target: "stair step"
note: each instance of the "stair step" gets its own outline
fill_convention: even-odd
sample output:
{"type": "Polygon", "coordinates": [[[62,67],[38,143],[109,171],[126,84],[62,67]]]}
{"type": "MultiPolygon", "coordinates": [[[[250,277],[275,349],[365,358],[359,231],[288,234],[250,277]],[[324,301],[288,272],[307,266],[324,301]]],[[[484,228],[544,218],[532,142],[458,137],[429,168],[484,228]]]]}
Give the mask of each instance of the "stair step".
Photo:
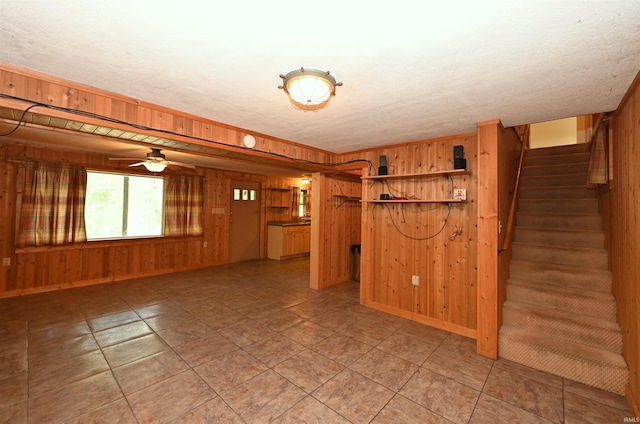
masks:
{"type": "Polygon", "coordinates": [[[589,248],[530,243],[516,242],[512,242],[512,258],[537,262],[542,262],[578,266],[582,266],[595,268],[608,269],[608,256],[607,251],[603,248],[589,248]]]}
{"type": "Polygon", "coordinates": [[[586,188],[584,184],[580,186],[541,187],[520,187],[519,199],[593,199],[597,198],[596,191],[592,188],[586,188]]]}
{"type": "Polygon", "coordinates": [[[571,164],[589,162],[590,152],[547,155],[533,155],[529,152],[525,153],[524,163],[524,167],[559,164],[571,164]]]}
{"type": "Polygon", "coordinates": [[[562,287],[556,285],[517,279],[516,275],[508,279],[506,287],[507,294],[506,299],[527,304],[585,315],[605,320],[616,321],[616,304],[613,294],[581,289],[562,287]]]}
{"type": "Polygon", "coordinates": [[[600,214],[591,214],[561,213],[551,214],[529,213],[522,213],[518,212],[516,216],[516,225],[520,226],[533,227],[563,228],[565,229],[602,230],[602,225],[600,214]]]}
{"type": "Polygon", "coordinates": [[[560,287],[602,292],[610,295],[612,284],[612,277],[609,270],[570,266],[558,264],[553,264],[511,259],[510,264],[510,274],[512,278],[523,281],[527,281],[550,284],[560,287]]]}
{"type": "Polygon", "coordinates": [[[588,172],[589,162],[584,162],[567,163],[545,164],[541,164],[533,166],[530,164],[523,164],[522,173],[522,177],[546,175],[578,174],[585,174],[588,172]]]}
{"type": "Polygon", "coordinates": [[[628,370],[626,363],[621,355],[599,349],[568,342],[564,340],[558,340],[546,335],[528,333],[522,330],[503,326],[500,331],[499,338],[499,356],[511,361],[553,374],[616,394],[623,395],[629,379],[628,370]]]}
{"type": "Polygon", "coordinates": [[[601,231],[568,229],[560,228],[530,227],[516,226],[514,233],[514,242],[541,244],[548,244],[562,246],[575,246],[591,248],[604,248],[604,233],[601,231]]]}
{"type": "Polygon", "coordinates": [[[620,328],[616,321],[609,321],[564,311],[560,311],[508,300],[503,304],[503,325],[524,330],[529,333],[538,333],[575,343],[582,344],[620,354],[622,353],[622,338],[620,328]]]}
{"type": "Polygon", "coordinates": [[[526,154],[531,157],[542,156],[565,155],[580,153],[590,152],[590,143],[575,143],[573,144],[547,147],[535,148],[530,149],[526,151],[526,154]]]}
{"type": "Polygon", "coordinates": [[[550,175],[545,175],[523,176],[521,180],[521,187],[550,187],[573,186],[585,186],[587,181],[587,175],[582,173],[574,174],[566,174],[550,175]]]}
{"type": "Polygon", "coordinates": [[[514,238],[509,268],[510,276],[506,285],[506,299],[502,311],[502,326],[499,333],[499,356],[521,364],[618,394],[623,394],[629,379],[628,369],[622,355],[622,337],[620,328],[616,321],[616,301],[611,293],[612,279],[608,266],[608,255],[604,247],[604,236],[596,192],[585,187],[590,153],[588,144],[528,150],[523,165],[514,238]]]}
{"type": "Polygon", "coordinates": [[[517,209],[518,212],[533,212],[556,213],[586,213],[597,214],[599,210],[599,207],[597,199],[593,198],[591,199],[519,199],[517,209]]]}

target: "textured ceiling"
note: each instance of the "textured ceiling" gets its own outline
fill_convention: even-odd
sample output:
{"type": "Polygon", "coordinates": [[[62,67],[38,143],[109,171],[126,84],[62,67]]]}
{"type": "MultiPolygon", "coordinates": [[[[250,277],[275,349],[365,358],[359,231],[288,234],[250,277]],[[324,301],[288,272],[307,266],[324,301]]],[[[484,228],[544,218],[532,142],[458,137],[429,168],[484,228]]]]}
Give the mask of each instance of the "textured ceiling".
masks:
{"type": "Polygon", "coordinates": [[[477,1],[457,2],[379,1],[269,2],[263,1],[65,0],[0,0],[0,61],[182,111],[252,131],[336,152],[342,152],[473,131],[479,121],[500,118],[506,127],[615,109],[640,68],[640,1],[477,1]],[[303,112],[292,108],[281,90],[279,74],[301,67],[329,70],[343,84],[328,107],[318,112],[303,112]]]}

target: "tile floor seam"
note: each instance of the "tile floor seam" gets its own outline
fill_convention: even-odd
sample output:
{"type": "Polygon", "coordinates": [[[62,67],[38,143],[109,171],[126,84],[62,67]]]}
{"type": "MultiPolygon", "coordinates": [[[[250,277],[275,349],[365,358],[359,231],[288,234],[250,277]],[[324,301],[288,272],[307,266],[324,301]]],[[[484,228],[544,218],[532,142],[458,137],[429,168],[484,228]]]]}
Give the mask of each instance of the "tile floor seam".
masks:
{"type": "MultiPolygon", "coordinates": [[[[477,415],[492,413],[481,400],[484,396],[502,404],[514,411],[531,414],[542,419],[550,419],[540,413],[545,409],[523,409],[516,403],[488,394],[489,382],[497,383],[495,372],[499,371],[513,374],[520,381],[529,381],[551,393],[557,392],[559,397],[549,406],[559,404],[557,419],[561,422],[577,418],[578,409],[582,404],[600,408],[599,414],[631,414],[613,405],[624,405],[623,400],[598,399],[598,394],[586,387],[572,386],[569,400],[566,379],[559,379],[560,387],[544,373],[532,373],[525,369],[493,360],[486,372],[484,362],[470,359],[464,363],[479,370],[469,379],[464,379],[465,371],[455,377],[448,376],[446,366],[440,369],[446,350],[470,357],[468,339],[433,327],[420,327],[414,322],[391,316],[372,309],[362,309],[356,294],[359,286],[348,283],[320,292],[310,292],[303,278],[296,282],[274,278],[260,281],[265,269],[276,269],[275,275],[280,275],[282,267],[288,267],[295,262],[283,263],[255,263],[260,271],[220,277],[217,271],[234,270],[234,265],[216,267],[214,279],[209,272],[180,273],[176,276],[149,280],[138,279],[130,284],[119,282],[98,287],[84,286],[25,298],[24,303],[15,307],[24,311],[24,334],[18,332],[11,340],[25,338],[24,352],[27,366],[22,381],[26,388],[26,398],[18,398],[12,405],[20,405],[28,423],[32,417],[30,384],[33,377],[31,360],[38,355],[29,339],[37,334],[48,331],[60,340],[72,340],[57,330],[70,326],[74,315],[87,327],[97,348],[83,353],[98,351],[109,369],[93,372],[79,380],[71,382],[61,373],[65,386],[71,386],[109,371],[109,375],[118,391],[118,400],[100,402],[79,414],[95,412],[116,403],[120,406],[125,404],[131,414],[139,421],[130,397],[151,386],[165,384],[177,376],[196,378],[209,392],[210,400],[200,401],[193,398],[178,418],[201,411],[208,402],[217,399],[231,411],[241,418],[240,410],[235,410],[221,395],[257,377],[270,375],[302,397],[292,404],[284,404],[275,409],[273,419],[282,417],[306,399],[313,399],[320,407],[349,421],[345,416],[316,397],[325,386],[325,395],[330,393],[330,382],[337,383],[349,373],[359,381],[380,389],[390,397],[385,401],[375,405],[370,411],[377,410],[369,421],[373,421],[385,411],[416,404],[420,409],[446,419],[436,408],[427,407],[401,394],[422,370],[447,381],[454,382],[477,392],[467,422],[477,415]],[[196,369],[233,352],[241,352],[261,364],[265,369],[219,393],[196,369]],[[162,353],[175,357],[184,365],[184,369],[164,375],[154,382],[127,394],[113,371],[117,368],[162,353]],[[143,308],[167,302],[203,324],[204,333],[193,332],[193,338],[185,336],[171,346],[147,321],[155,315],[143,317],[143,308]],[[295,325],[273,321],[272,333],[247,345],[236,344],[228,331],[225,336],[221,331],[251,322],[264,327],[269,318],[259,319],[251,313],[251,306],[261,302],[274,318],[285,312],[301,319],[295,325]],[[291,367],[295,367],[312,357],[323,358],[340,369],[325,380],[322,376],[305,389],[304,380],[287,377],[285,362],[291,360],[291,367]],[[164,344],[160,352],[150,353],[142,351],[143,356],[112,366],[105,350],[152,335],[164,344]],[[108,316],[122,314],[123,321],[135,316],[137,321],[147,326],[149,333],[141,334],[113,343],[100,344],[95,334],[111,328],[108,316]],[[401,361],[417,368],[409,375],[402,375],[399,386],[391,379],[377,377],[374,370],[367,374],[363,358],[369,355],[369,360],[375,358],[389,358],[391,364],[401,361]],[[282,358],[250,354],[248,347],[262,341],[267,350],[272,338],[295,347],[295,353],[282,358]],[[178,347],[199,342],[207,343],[207,337],[213,343],[230,343],[201,362],[178,347]],[[344,357],[339,361],[331,357],[332,340],[336,347],[349,340],[362,348],[358,356],[344,357]],[[395,348],[398,344],[412,340],[424,345],[424,350],[411,350],[416,355],[412,361],[395,348]],[[315,331],[321,327],[327,329],[330,335],[321,332],[302,338],[300,331],[315,331]],[[486,373],[480,386],[472,385],[481,369],[486,373]],[[92,323],[100,322],[99,317],[108,324],[104,329],[97,325],[95,332],[92,323]],[[218,326],[211,322],[218,316],[228,323],[218,326]],[[107,292],[109,299],[95,300],[107,292]],[[69,317],[57,314],[59,310],[69,313],[69,317]],[[298,363],[292,360],[303,354],[298,363]],[[260,288],[267,288],[264,292],[255,292],[260,288]],[[222,354],[228,347],[235,348],[222,354]],[[298,332],[291,330],[299,325],[298,332]],[[333,308],[325,305],[341,305],[333,308]]],[[[49,348],[45,346],[42,354],[46,355],[49,348]]],[[[426,390],[415,385],[413,389],[426,390]]],[[[244,332],[250,327],[237,329],[244,332]]],[[[52,343],[51,348],[59,344],[52,343]]]]}

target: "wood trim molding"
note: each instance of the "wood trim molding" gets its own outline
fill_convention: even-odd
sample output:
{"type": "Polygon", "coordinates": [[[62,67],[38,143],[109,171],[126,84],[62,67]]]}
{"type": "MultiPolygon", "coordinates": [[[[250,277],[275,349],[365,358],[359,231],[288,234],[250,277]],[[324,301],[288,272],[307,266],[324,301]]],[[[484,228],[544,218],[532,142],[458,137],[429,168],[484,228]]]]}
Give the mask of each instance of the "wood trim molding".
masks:
{"type": "Polygon", "coordinates": [[[500,120],[484,121],[478,124],[478,263],[477,334],[477,353],[494,359],[498,358],[499,302],[499,245],[498,220],[499,216],[498,181],[498,143],[500,120]]]}

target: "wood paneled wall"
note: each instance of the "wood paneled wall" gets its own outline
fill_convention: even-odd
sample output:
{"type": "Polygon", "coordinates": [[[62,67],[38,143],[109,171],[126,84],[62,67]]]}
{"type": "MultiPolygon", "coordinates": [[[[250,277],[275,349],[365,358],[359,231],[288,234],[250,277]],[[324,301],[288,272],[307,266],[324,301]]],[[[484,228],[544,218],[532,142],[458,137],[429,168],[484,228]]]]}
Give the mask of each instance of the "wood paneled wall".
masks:
{"type": "Polygon", "coordinates": [[[343,174],[325,174],[317,173],[313,175],[312,208],[311,249],[310,265],[311,269],[311,288],[322,289],[353,278],[351,245],[361,244],[361,205],[358,200],[362,193],[362,184],[358,176],[350,176],[343,174]]]}
{"type": "MultiPolygon", "coordinates": [[[[299,165],[300,161],[310,161],[320,163],[331,163],[332,153],[323,150],[253,132],[251,134],[257,139],[254,149],[243,149],[243,136],[250,134],[246,130],[127,97],[5,64],[0,63],[0,93],[48,105],[76,110],[139,126],[152,128],[158,131],[139,131],[163,137],[165,131],[177,134],[174,139],[210,148],[218,149],[220,155],[227,157],[240,157],[255,156],[254,160],[275,161],[290,165],[299,165]]],[[[36,107],[33,111],[47,115],[123,129],[125,131],[134,131],[132,127],[111,122],[100,121],[88,116],[79,117],[69,113],[36,107]]],[[[0,98],[0,105],[24,109],[28,104],[0,98]]]]}
{"type": "MultiPolygon", "coordinates": [[[[499,233],[498,242],[500,247],[503,246],[507,232],[508,218],[514,191],[517,173],[519,156],[521,148],[519,137],[512,127],[505,129],[500,123],[498,130],[498,202],[499,224],[499,233]]],[[[499,253],[499,278],[498,297],[497,301],[499,306],[498,311],[498,329],[501,325],[502,321],[502,306],[506,298],[506,283],[509,277],[509,264],[511,259],[512,253],[511,249],[499,253]]]]}
{"type": "MultiPolygon", "coordinates": [[[[0,146],[0,217],[0,258],[10,258],[12,266],[0,268],[0,297],[49,290],[76,285],[93,284],[223,264],[228,262],[229,236],[230,179],[243,179],[261,182],[263,187],[291,187],[297,183],[296,179],[280,178],[199,168],[198,172],[205,179],[204,228],[203,237],[171,238],[156,238],[121,241],[101,241],[57,247],[33,247],[16,249],[14,244],[16,229],[16,176],[22,161],[26,159],[81,164],[90,169],[147,173],[110,162],[104,155],[59,150],[32,146],[22,143],[1,141],[0,146]]],[[[280,218],[267,209],[263,200],[261,246],[261,256],[266,258],[266,221],[280,218]]]]}
{"type": "Polygon", "coordinates": [[[383,189],[386,194],[392,192],[399,196],[426,199],[433,197],[450,199],[452,188],[467,188],[467,202],[452,204],[450,213],[446,204],[434,203],[385,205],[373,203],[363,203],[362,211],[361,302],[368,306],[475,338],[477,321],[477,215],[477,139],[474,133],[393,146],[343,155],[339,160],[367,159],[378,167],[379,155],[386,155],[389,174],[404,174],[453,169],[453,145],[463,145],[470,175],[454,176],[452,180],[441,176],[416,179],[394,179],[387,182],[364,180],[362,186],[363,198],[375,198],[383,189]],[[417,287],[412,285],[412,275],[420,276],[421,284],[417,287]],[[449,238],[458,228],[463,232],[453,240],[449,238]],[[446,218],[446,225],[441,229],[446,218]]]}
{"type": "Polygon", "coordinates": [[[606,226],[610,255],[610,265],[613,276],[613,291],[617,301],[617,315],[623,334],[623,354],[629,367],[630,386],[627,391],[627,398],[632,410],[632,416],[640,416],[640,292],[640,173],[638,165],[640,161],[640,72],[614,115],[613,126],[612,154],[614,177],[609,184],[609,190],[601,190],[601,208],[604,216],[609,218],[606,226]]]}

